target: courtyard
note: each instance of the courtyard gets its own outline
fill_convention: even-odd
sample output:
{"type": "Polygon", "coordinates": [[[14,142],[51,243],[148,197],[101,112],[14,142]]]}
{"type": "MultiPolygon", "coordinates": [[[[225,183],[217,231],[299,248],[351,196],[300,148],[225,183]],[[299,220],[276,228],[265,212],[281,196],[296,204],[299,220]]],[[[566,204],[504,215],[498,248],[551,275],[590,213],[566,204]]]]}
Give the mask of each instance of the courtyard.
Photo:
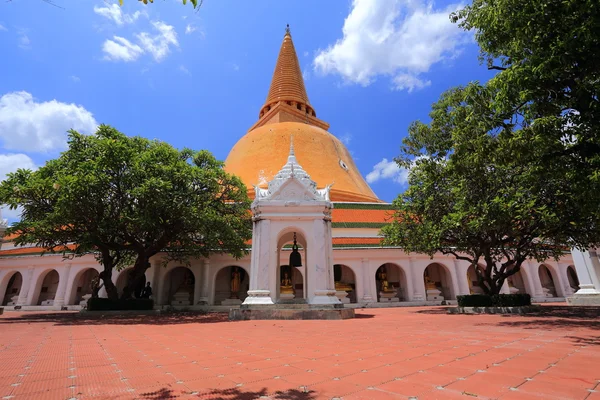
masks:
{"type": "Polygon", "coordinates": [[[600,309],[545,305],[539,313],[523,316],[479,315],[447,315],[444,307],[375,309],[357,309],[357,319],[341,321],[261,321],[229,322],[225,314],[193,314],[183,313],[152,316],[123,316],[85,317],[72,313],[30,313],[8,312],[0,317],[0,399],[148,399],[193,398],[235,400],[262,398],[275,399],[600,399],[600,368],[600,309]]]}

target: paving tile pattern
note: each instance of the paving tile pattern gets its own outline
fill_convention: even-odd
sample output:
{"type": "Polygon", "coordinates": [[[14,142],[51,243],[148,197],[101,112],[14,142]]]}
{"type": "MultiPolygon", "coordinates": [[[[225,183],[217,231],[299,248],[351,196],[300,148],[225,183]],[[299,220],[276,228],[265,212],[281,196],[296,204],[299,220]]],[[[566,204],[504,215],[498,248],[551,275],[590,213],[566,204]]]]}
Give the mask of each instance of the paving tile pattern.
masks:
{"type": "Polygon", "coordinates": [[[229,322],[223,314],[113,317],[83,319],[68,313],[45,314],[8,312],[0,317],[0,399],[70,400],[79,399],[214,399],[232,400],[269,399],[375,399],[600,399],[600,310],[572,308],[546,305],[539,314],[524,316],[474,315],[447,315],[443,308],[358,309],[356,319],[341,321],[257,321],[229,322]]]}

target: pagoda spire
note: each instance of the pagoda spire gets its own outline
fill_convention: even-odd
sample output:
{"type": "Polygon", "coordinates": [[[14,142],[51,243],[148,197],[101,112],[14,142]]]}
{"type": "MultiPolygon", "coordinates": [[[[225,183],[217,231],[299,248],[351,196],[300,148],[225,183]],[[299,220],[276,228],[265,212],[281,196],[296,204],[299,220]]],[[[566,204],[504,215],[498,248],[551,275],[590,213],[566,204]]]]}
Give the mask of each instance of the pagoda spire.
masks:
{"type": "Polygon", "coordinates": [[[266,124],[293,121],[317,126],[325,130],[329,129],[329,124],[317,118],[316,113],[308,98],[300,65],[292,39],[289,23],[286,27],[285,32],[273,74],[267,98],[260,110],[258,121],[248,130],[250,131],[266,124]]]}
{"type": "Polygon", "coordinates": [[[267,98],[263,107],[263,109],[279,102],[286,101],[293,102],[300,105],[303,110],[307,108],[312,111],[305,87],[301,69],[292,39],[289,24],[286,27],[285,33],[276,64],[267,98]]]}

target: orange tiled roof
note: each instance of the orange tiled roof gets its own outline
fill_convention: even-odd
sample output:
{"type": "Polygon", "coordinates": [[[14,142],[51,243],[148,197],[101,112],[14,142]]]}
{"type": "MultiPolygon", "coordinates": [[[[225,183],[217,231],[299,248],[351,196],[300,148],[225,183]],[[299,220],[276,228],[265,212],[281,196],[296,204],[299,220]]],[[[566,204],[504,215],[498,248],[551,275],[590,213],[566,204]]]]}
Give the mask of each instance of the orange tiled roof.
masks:
{"type": "MultiPolygon", "coordinates": [[[[13,255],[18,255],[35,254],[45,252],[46,250],[42,248],[38,247],[21,247],[12,249],[4,250],[0,250],[0,256],[13,255]]],[[[77,246],[73,244],[74,245],[68,245],[65,247],[69,250],[74,250],[77,246]]],[[[62,251],[64,247],[59,247],[54,250],[58,252],[62,251]]]]}
{"type": "Polygon", "coordinates": [[[389,210],[372,210],[350,209],[338,209],[334,208],[332,215],[332,222],[359,222],[388,223],[393,213],[389,210]]]}

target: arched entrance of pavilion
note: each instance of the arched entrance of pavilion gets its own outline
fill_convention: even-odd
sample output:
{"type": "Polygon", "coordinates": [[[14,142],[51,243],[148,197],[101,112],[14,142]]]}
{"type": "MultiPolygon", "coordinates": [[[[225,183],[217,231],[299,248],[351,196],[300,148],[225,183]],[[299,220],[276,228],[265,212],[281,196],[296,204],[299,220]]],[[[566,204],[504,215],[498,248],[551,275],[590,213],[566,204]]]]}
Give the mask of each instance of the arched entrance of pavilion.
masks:
{"type": "Polygon", "coordinates": [[[177,306],[187,306],[194,305],[196,301],[194,297],[196,280],[194,273],[190,268],[183,266],[177,266],[167,272],[164,279],[162,302],[166,305],[177,306]]]}
{"type": "Polygon", "coordinates": [[[71,291],[70,298],[68,299],[66,304],[75,305],[84,305],[92,295],[93,286],[93,282],[99,278],[99,272],[94,268],[87,268],[78,272],[73,281],[73,287],[71,291]]]}
{"type": "Polygon", "coordinates": [[[407,299],[408,292],[406,275],[403,270],[399,265],[392,263],[385,263],[380,265],[375,274],[376,282],[377,302],[394,302],[403,301],[407,299]]]}
{"type": "Polygon", "coordinates": [[[523,294],[528,293],[527,285],[526,283],[529,278],[526,273],[523,266],[522,266],[519,271],[512,275],[507,278],[506,280],[510,293],[513,294],[519,293],[523,294]]]}
{"type": "Polygon", "coordinates": [[[474,265],[470,265],[467,271],[467,278],[469,289],[470,294],[484,294],[485,292],[483,288],[480,285],[477,274],[478,269],[481,274],[485,274],[485,269],[482,265],[477,265],[477,271],[474,265]]]}
{"type": "MultiPolygon", "coordinates": [[[[128,285],[130,279],[133,272],[133,267],[128,267],[128,268],[121,270],[118,275],[116,281],[115,285],[117,289],[118,294],[120,297],[123,293],[124,288],[128,285]]],[[[140,298],[143,288],[146,284],[146,276],[144,275],[142,280],[141,280],[139,285],[133,293],[133,298],[140,298]]]]}
{"type": "Polygon", "coordinates": [[[288,227],[279,233],[277,244],[277,253],[276,286],[276,302],[298,302],[302,303],[307,301],[307,256],[307,246],[306,237],[301,229],[294,227],[288,227]],[[289,266],[290,256],[293,251],[294,240],[295,239],[302,262],[302,266],[289,266]]]}
{"type": "Polygon", "coordinates": [[[446,266],[440,263],[432,263],[427,266],[424,271],[423,277],[428,301],[454,300],[455,296],[451,273],[446,266]]]}
{"type": "Polygon", "coordinates": [[[357,303],[356,286],[356,279],[354,271],[348,266],[341,264],[334,264],[334,277],[336,293],[341,302],[345,304],[352,303],[357,303]]]}
{"type": "Polygon", "coordinates": [[[242,266],[232,265],[219,269],[215,276],[214,289],[215,287],[214,294],[213,304],[218,305],[231,305],[240,304],[246,299],[249,286],[249,274],[242,266]]]}
{"type": "Polygon", "coordinates": [[[557,283],[559,282],[553,270],[547,266],[543,264],[538,267],[538,273],[543,292],[546,298],[558,297],[559,294],[557,289],[558,289],[557,283]]]}
{"type": "Polygon", "coordinates": [[[2,306],[13,306],[17,304],[18,298],[22,289],[23,279],[23,275],[17,271],[4,277],[4,281],[0,284],[0,288],[5,286],[6,288],[2,297],[2,306]]]}
{"type": "Polygon", "coordinates": [[[50,306],[54,304],[54,300],[56,296],[60,279],[60,274],[54,269],[46,271],[39,276],[36,285],[33,298],[31,304],[35,305],[50,306]]]}
{"type": "Polygon", "coordinates": [[[573,292],[577,292],[579,289],[579,281],[578,276],[574,267],[572,266],[568,266],[566,272],[567,277],[569,285],[573,292]]]}

